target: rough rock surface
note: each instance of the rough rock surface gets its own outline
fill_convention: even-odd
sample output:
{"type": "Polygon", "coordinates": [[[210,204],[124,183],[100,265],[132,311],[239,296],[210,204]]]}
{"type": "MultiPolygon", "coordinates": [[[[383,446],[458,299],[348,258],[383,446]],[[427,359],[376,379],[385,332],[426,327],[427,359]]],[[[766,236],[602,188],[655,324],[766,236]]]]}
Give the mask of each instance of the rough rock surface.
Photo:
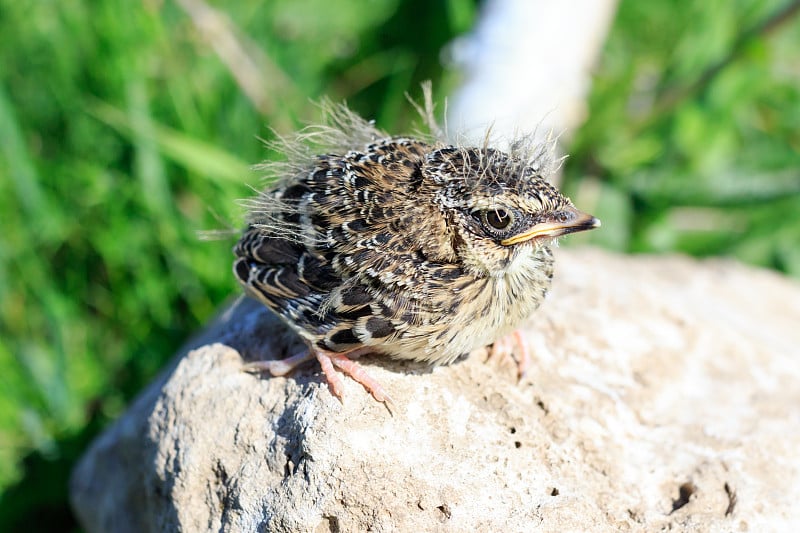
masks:
{"type": "Polygon", "coordinates": [[[559,250],[555,288],[524,330],[534,357],[527,377],[517,384],[513,362],[474,355],[451,366],[435,368],[366,358],[362,361],[397,400],[393,415],[349,379],[343,404],[330,395],[315,365],[287,378],[261,377],[242,372],[243,360],[281,355],[287,335],[263,308],[246,299],[230,310],[93,444],[73,474],[73,505],[87,531],[509,531],[778,531],[800,526],[800,285],[773,273],[718,260],[700,262],[680,257],[624,257],[593,250],[559,250]]]}

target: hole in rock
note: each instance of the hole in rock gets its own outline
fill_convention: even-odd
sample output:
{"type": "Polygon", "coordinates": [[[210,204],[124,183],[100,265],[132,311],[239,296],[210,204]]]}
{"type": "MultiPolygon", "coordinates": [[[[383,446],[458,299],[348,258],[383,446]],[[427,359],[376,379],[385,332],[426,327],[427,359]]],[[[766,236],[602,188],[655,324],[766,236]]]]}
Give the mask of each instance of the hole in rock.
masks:
{"type": "Polygon", "coordinates": [[[692,495],[696,493],[697,489],[695,485],[690,481],[688,481],[679,486],[679,495],[678,499],[672,501],[672,512],[676,511],[681,508],[688,504],[692,495]]]}

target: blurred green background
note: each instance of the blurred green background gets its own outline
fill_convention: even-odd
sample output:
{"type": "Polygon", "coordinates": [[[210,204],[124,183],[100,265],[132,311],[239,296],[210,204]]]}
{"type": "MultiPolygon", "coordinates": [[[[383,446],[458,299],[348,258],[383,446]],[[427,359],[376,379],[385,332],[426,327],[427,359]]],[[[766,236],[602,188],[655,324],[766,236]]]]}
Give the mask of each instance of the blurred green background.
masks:
{"type": "MultiPolygon", "coordinates": [[[[119,414],[191,333],[201,327],[237,289],[230,272],[232,240],[199,241],[197,230],[239,227],[242,216],[234,200],[247,196],[260,179],[248,166],[270,156],[257,137],[270,138],[270,126],[286,133],[320,116],[311,101],[323,96],[346,101],[357,111],[395,134],[409,130],[417,118],[403,93],[419,96],[419,82],[432,79],[438,103],[458,85],[458,74],[443,67],[441,49],[471,28],[481,6],[474,0],[260,0],[218,1],[209,13],[195,0],[94,1],[0,0],[0,451],[0,531],[77,531],[67,503],[66,484],[70,469],[92,437],[119,414]]],[[[800,30],[796,2],[743,0],[664,0],[645,2],[623,1],[596,70],[587,121],[570,144],[563,185],[579,206],[600,216],[605,227],[581,240],[622,252],[682,252],[700,256],[723,254],[800,277],[800,30]]]]}

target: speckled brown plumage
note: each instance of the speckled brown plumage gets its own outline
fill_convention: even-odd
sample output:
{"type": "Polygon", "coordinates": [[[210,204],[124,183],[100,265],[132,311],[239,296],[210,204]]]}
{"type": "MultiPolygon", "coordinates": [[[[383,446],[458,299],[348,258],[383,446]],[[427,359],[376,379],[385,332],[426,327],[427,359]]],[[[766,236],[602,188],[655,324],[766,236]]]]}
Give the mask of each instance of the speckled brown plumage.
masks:
{"type": "Polygon", "coordinates": [[[274,373],[284,373],[297,363],[316,355],[335,394],[342,394],[334,365],[366,386],[379,401],[387,398],[386,392],[345,355],[366,351],[441,365],[510,333],[537,308],[550,285],[554,265],[549,244],[560,235],[597,227],[598,220],[575,209],[570,201],[544,180],[551,167],[549,148],[521,139],[506,152],[487,147],[456,147],[433,140],[390,137],[340,106],[333,109],[331,126],[305,132],[282,145],[289,162],[266,167],[279,181],[248,203],[249,224],[235,250],[234,273],[242,285],[293,328],[309,344],[309,354],[299,354],[285,364],[270,362],[259,365],[274,373]],[[313,148],[329,150],[322,155],[313,155],[313,148]]]}

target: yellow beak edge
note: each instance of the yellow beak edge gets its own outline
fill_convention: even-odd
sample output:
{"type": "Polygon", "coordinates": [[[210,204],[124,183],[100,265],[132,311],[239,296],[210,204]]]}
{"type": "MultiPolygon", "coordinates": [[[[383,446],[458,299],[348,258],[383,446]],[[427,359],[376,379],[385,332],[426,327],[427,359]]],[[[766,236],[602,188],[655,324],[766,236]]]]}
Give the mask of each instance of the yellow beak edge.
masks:
{"type": "Polygon", "coordinates": [[[543,237],[552,238],[557,237],[571,233],[588,230],[600,227],[601,223],[600,220],[591,215],[580,211],[573,207],[568,207],[558,212],[564,220],[562,221],[551,221],[538,223],[525,231],[501,241],[501,245],[508,246],[531,240],[531,239],[543,237]]]}

